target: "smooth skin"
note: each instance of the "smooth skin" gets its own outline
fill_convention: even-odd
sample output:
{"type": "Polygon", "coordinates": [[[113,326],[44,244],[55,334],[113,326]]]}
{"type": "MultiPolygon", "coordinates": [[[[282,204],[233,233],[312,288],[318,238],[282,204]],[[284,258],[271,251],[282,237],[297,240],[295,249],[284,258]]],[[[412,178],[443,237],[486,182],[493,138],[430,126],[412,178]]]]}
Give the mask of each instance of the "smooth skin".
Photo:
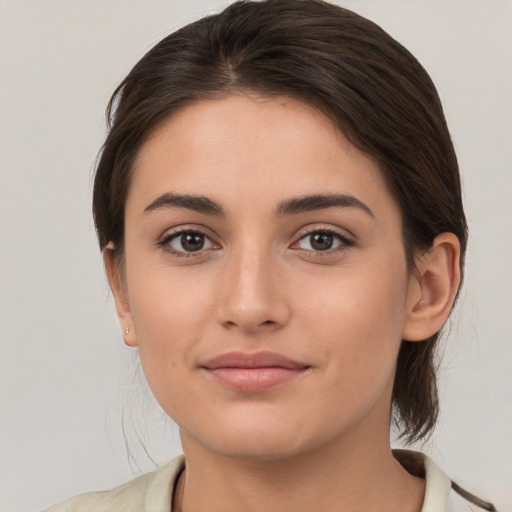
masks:
{"type": "Polygon", "coordinates": [[[125,251],[121,269],[112,246],[105,248],[104,258],[119,317],[127,345],[139,348],[142,366],[153,393],[167,414],[179,425],[188,466],[179,481],[173,511],[217,512],[360,511],[421,511],[425,482],[408,474],[392,456],[389,439],[390,403],[397,356],[402,338],[419,342],[441,329],[451,309],[459,283],[459,243],[453,233],[438,235],[431,250],[417,257],[417,270],[407,273],[400,212],[375,162],[348,142],[323,114],[296,99],[233,95],[216,100],[196,102],[164,121],[141,149],[135,164],[125,211],[125,251]],[[230,351],[253,353],[272,351],[305,365],[298,377],[256,394],[224,388],[203,368],[204,362],[230,351]],[[332,195],[345,197],[345,202],[308,208],[299,198],[332,195]],[[286,209],[294,201],[303,207],[286,209]]]}

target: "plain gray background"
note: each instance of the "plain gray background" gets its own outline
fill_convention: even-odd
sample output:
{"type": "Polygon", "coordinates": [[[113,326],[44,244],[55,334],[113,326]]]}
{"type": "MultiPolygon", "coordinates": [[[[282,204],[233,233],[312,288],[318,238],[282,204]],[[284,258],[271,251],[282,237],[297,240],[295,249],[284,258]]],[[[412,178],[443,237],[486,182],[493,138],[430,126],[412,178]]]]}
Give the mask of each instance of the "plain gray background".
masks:
{"type": "MultiPolygon", "coordinates": [[[[158,464],[180,452],[178,434],[148,396],[137,368],[136,353],[124,346],[107,288],[90,213],[91,176],[95,157],[105,135],[104,110],[110,93],[143,53],[170,31],[227,4],[218,0],[137,0],[0,0],[0,501],[0,510],[14,512],[37,510],[83,491],[109,488],[139,473],[153,468],[136,437],[141,437],[158,464]],[[123,425],[136,462],[126,455],[123,425]]],[[[512,267],[512,175],[511,171],[512,3],[506,0],[385,0],[340,0],[336,2],[374,20],[412,51],[430,72],[440,91],[460,161],[471,233],[465,289],[446,338],[441,379],[442,417],[435,435],[425,448],[452,478],[473,491],[493,500],[500,511],[512,510],[512,267]]]]}

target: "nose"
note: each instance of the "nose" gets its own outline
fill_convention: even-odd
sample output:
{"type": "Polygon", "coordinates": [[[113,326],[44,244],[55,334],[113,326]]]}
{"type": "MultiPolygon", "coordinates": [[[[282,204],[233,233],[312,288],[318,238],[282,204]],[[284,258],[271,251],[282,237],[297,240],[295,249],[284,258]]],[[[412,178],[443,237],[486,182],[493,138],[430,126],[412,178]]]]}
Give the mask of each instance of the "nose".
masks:
{"type": "Polygon", "coordinates": [[[281,275],[277,258],[268,252],[254,248],[247,247],[228,258],[223,269],[222,282],[220,289],[218,313],[218,320],[225,328],[234,329],[250,334],[277,330],[287,324],[290,318],[290,310],[285,287],[281,275]]]}

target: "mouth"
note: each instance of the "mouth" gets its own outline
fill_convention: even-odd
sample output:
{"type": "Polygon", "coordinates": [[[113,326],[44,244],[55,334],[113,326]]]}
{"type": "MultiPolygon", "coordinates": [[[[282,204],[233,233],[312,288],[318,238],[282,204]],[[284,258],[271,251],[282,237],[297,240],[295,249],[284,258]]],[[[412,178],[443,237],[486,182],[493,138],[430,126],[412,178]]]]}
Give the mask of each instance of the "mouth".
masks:
{"type": "Polygon", "coordinates": [[[291,381],[307,372],[311,367],[306,364],[288,358],[276,353],[268,352],[249,353],[239,352],[230,352],[214,358],[200,365],[201,369],[213,380],[226,388],[243,393],[253,393],[262,392],[291,381]]]}

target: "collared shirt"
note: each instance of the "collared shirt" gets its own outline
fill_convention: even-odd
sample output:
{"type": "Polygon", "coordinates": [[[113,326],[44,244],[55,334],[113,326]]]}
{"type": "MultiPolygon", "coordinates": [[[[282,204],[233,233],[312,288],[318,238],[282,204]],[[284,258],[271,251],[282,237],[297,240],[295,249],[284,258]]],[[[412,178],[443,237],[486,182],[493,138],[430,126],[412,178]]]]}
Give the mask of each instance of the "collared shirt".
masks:
{"type": "MultiPolygon", "coordinates": [[[[70,500],[45,510],[46,512],[172,512],[171,505],[175,484],[185,465],[185,456],[179,456],[157,471],[143,475],[125,484],[108,491],[86,493],[70,500]]],[[[395,450],[394,454],[404,467],[417,476],[424,476],[426,480],[425,496],[421,512],[480,512],[485,510],[469,502],[452,489],[452,482],[438,466],[427,456],[418,452],[403,450],[395,450]]]]}

